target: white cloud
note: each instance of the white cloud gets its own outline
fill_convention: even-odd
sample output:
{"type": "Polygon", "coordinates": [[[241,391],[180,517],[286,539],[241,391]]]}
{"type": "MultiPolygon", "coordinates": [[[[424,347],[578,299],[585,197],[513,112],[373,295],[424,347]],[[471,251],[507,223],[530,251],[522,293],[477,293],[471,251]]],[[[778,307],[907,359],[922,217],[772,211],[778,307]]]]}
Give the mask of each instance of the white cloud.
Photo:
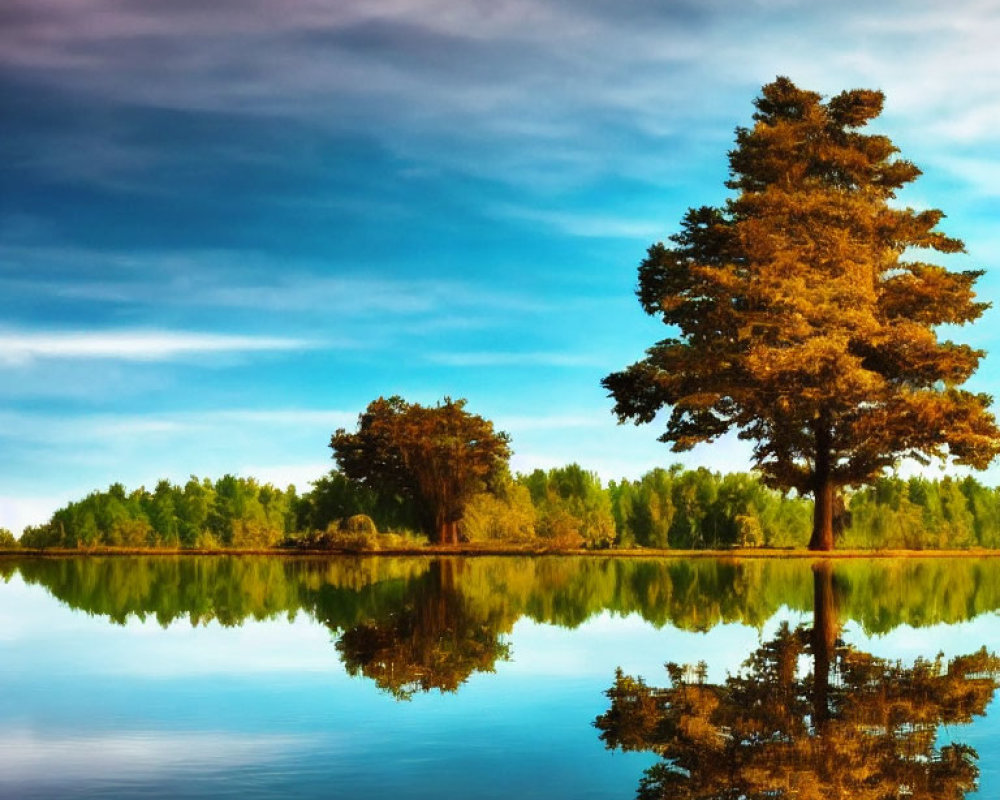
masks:
{"type": "Polygon", "coordinates": [[[329,264],[310,259],[283,264],[279,273],[269,258],[248,250],[197,250],[138,254],[105,249],[0,244],[0,291],[80,301],[163,307],[227,309],[277,313],[321,312],[325,318],[339,319],[372,316],[382,322],[386,314],[441,326],[470,325],[472,312],[479,318],[485,312],[537,312],[549,310],[550,304],[536,297],[461,280],[380,276],[358,268],[331,277],[329,264]],[[459,321],[445,315],[459,312],[459,321]]]}
{"type": "Polygon", "coordinates": [[[317,347],[318,343],[300,339],[200,333],[141,330],[122,330],[105,332],[82,331],[70,332],[12,332],[0,333],[0,366],[18,366],[41,359],[107,359],[133,361],[165,361],[202,354],[292,350],[317,347]]]}
{"type": "Polygon", "coordinates": [[[0,497],[0,527],[6,528],[12,531],[16,536],[20,536],[25,526],[41,524],[47,521],[56,510],[74,498],[68,494],[40,497],[22,497],[5,495],[0,497]]]}
{"type": "Polygon", "coordinates": [[[592,414],[559,414],[532,416],[499,416],[494,419],[495,427],[511,432],[539,430],[543,431],[559,429],[576,428],[607,428],[611,417],[608,413],[594,413],[592,414]]]}
{"type": "Polygon", "coordinates": [[[332,429],[351,426],[357,421],[358,413],[353,411],[299,408],[257,409],[211,409],[195,412],[178,412],[155,415],[127,414],[83,414],[62,416],[0,411],[0,429],[5,437],[41,443],[89,442],[94,441],[108,443],[115,439],[131,439],[137,437],[175,436],[179,434],[198,434],[223,430],[230,427],[244,428],[248,425],[274,427],[291,427],[332,429]]]}
{"type": "Polygon", "coordinates": [[[647,242],[664,233],[672,223],[672,220],[618,216],[602,214],[580,213],[510,206],[501,206],[494,210],[503,215],[535,223],[544,228],[554,228],[569,235],[582,238],[611,238],[636,239],[647,242]]]}
{"type": "Polygon", "coordinates": [[[426,354],[425,359],[431,363],[454,367],[494,367],[517,366],[579,367],[607,367],[607,359],[587,354],[580,354],[556,352],[514,352],[492,351],[470,351],[468,352],[440,352],[426,354]]]}
{"type": "Polygon", "coordinates": [[[254,477],[260,481],[270,483],[275,486],[283,489],[289,485],[294,485],[300,494],[311,490],[313,482],[325,475],[335,466],[331,458],[330,461],[293,464],[275,465],[248,465],[239,470],[241,474],[254,477]]]}
{"type": "MultiPolygon", "coordinates": [[[[965,184],[968,190],[981,198],[993,198],[1000,197],[1000,158],[959,156],[942,154],[933,157],[926,162],[937,170],[945,172],[965,184]]],[[[1000,124],[1000,108],[998,108],[996,124],[993,129],[1000,124]]]]}

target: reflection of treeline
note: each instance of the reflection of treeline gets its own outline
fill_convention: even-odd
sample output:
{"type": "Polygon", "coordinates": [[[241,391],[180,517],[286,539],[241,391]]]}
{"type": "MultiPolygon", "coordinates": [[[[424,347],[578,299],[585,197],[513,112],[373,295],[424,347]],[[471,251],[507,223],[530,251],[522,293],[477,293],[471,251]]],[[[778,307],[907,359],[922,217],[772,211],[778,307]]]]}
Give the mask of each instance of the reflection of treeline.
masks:
{"type": "MultiPolygon", "coordinates": [[[[492,493],[478,495],[469,503],[459,529],[465,542],[532,543],[553,547],[654,547],[678,549],[805,546],[811,527],[811,500],[782,494],[764,486],[754,475],[741,473],[723,475],[706,470],[654,469],[637,480],[621,480],[604,486],[596,475],[574,465],[501,479],[492,493]]],[[[375,549],[387,539],[378,532],[408,533],[417,527],[415,511],[403,497],[381,494],[334,471],[315,482],[311,492],[299,496],[291,486],[284,490],[251,479],[226,476],[215,482],[193,478],[181,487],[162,480],[151,493],[143,488],[129,492],[119,483],[58,510],[47,524],[26,529],[19,542],[25,547],[252,548],[291,545],[375,549]]],[[[1000,491],[968,479],[885,478],[848,496],[841,517],[841,546],[922,549],[948,547],[1000,547],[1000,491]]]]}
{"type": "MultiPolygon", "coordinates": [[[[265,557],[93,557],[88,559],[0,559],[0,577],[7,579],[17,571],[27,583],[41,585],[66,604],[120,623],[131,615],[156,619],[163,624],[182,619],[198,625],[215,619],[225,625],[306,613],[336,632],[367,625],[370,632],[404,624],[413,638],[434,619],[435,631],[453,631],[446,618],[461,620],[470,631],[478,625],[506,633],[520,617],[571,628],[600,613],[637,614],[654,625],[704,631],[718,624],[736,622],[759,627],[783,607],[807,613],[813,606],[813,575],[808,560],[592,559],[578,557],[376,558],[367,557],[278,559],[265,557]]],[[[917,626],[957,622],[1000,610],[1000,559],[905,559],[838,562],[833,569],[841,618],[856,621],[869,633],[884,633],[902,624],[917,626]]]]}

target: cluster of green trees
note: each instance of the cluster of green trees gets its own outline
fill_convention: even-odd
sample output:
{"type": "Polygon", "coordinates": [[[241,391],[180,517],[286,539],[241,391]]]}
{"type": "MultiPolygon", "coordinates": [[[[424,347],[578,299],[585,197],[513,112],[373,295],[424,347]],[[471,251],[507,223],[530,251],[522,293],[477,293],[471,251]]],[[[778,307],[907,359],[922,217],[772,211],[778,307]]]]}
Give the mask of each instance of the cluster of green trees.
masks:
{"type": "Polygon", "coordinates": [[[907,480],[894,477],[878,479],[874,484],[854,493],[849,500],[849,524],[844,528],[843,546],[913,549],[981,547],[1000,548],[1000,490],[984,486],[970,476],[958,481],[948,476],[936,481],[917,476],[907,480]]]}
{"type": "MultiPolygon", "coordinates": [[[[722,549],[732,547],[803,547],[808,541],[813,513],[811,499],[770,489],[751,473],[722,474],[703,469],[657,468],[634,480],[612,481],[605,487],[596,474],[574,465],[497,478],[492,490],[473,494],[456,529],[463,542],[542,545],[553,549],[628,547],[679,549],[722,549]]],[[[421,513],[412,500],[401,494],[380,491],[333,471],[313,483],[312,491],[299,496],[292,485],[283,490],[255,480],[228,475],[214,482],[193,477],[183,486],[161,480],[152,492],[142,488],[129,492],[119,483],[58,510],[47,524],[25,529],[19,546],[30,548],[140,548],[253,549],[286,545],[313,548],[379,549],[380,543],[399,543],[401,535],[420,543],[421,513]]],[[[850,548],[932,549],[937,548],[1000,547],[1000,489],[985,487],[972,477],[939,479],[885,477],[849,496],[839,518],[840,546],[850,548]]],[[[17,547],[15,538],[0,530],[0,548],[17,547]]]]}
{"type": "Polygon", "coordinates": [[[721,475],[702,468],[688,472],[676,465],[668,470],[655,469],[635,481],[612,482],[608,488],[621,544],[651,547],[688,549],[769,546],[778,547],[803,545],[807,542],[813,504],[804,498],[782,494],[767,487],[753,475],[742,473],[721,475]]]}
{"type": "Polygon", "coordinates": [[[118,482],[103,492],[97,491],[56,511],[46,525],[25,528],[20,540],[21,546],[32,548],[90,548],[100,546],[132,548],[254,548],[275,546],[297,527],[299,500],[292,485],[284,491],[252,479],[227,475],[214,482],[193,477],[183,487],[161,479],[151,493],[143,487],[129,492],[118,482]]]}

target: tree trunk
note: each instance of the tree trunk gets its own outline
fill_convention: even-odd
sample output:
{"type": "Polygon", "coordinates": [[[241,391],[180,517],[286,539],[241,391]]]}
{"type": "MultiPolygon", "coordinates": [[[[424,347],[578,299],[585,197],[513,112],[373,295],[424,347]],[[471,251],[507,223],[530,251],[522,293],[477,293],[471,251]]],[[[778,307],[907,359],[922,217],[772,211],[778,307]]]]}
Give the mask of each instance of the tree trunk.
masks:
{"type": "Polygon", "coordinates": [[[817,551],[829,551],[833,549],[834,542],[833,529],[833,520],[835,489],[832,478],[831,451],[831,437],[829,427],[824,419],[817,422],[816,433],[816,453],[814,479],[814,505],[813,528],[808,548],[817,551]]]}
{"type": "Polygon", "coordinates": [[[833,527],[834,486],[828,478],[822,485],[818,485],[814,492],[814,508],[813,529],[810,541],[808,546],[810,550],[821,551],[829,551],[833,549],[834,542],[833,527]]]}
{"type": "Polygon", "coordinates": [[[458,544],[458,521],[447,521],[442,515],[439,515],[436,524],[436,535],[437,543],[442,544],[458,544]]]}
{"type": "Polygon", "coordinates": [[[830,561],[821,561],[813,565],[814,579],[814,619],[812,648],[814,660],[813,712],[814,724],[819,731],[823,729],[829,717],[829,680],[830,670],[835,654],[835,644],[839,629],[839,619],[833,582],[833,569],[830,561]]]}

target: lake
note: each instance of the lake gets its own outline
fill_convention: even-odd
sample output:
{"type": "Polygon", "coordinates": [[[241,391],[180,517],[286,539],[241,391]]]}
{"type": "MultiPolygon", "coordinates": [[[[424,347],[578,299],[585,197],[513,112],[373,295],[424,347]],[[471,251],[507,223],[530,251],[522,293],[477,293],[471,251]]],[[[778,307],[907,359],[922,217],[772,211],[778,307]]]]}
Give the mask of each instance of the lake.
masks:
{"type": "Polygon", "coordinates": [[[622,559],[595,557],[349,558],[186,556],[102,557],[0,558],[0,796],[12,798],[442,798],[633,798],[641,788],[644,797],[929,797],[1000,797],[1000,713],[993,703],[1000,667],[992,651],[1000,644],[1000,559],[870,559],[813,562],[807,559],[622,559]]]}

